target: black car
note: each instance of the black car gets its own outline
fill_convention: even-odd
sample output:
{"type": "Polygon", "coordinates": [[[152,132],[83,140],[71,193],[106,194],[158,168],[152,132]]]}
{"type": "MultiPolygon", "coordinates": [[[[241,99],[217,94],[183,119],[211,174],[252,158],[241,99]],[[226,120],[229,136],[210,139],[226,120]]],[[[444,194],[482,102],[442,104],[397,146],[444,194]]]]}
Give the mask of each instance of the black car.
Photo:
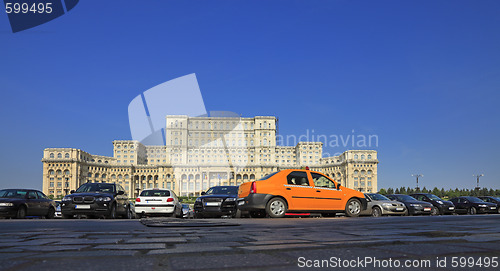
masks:
{"type": "Polygon", "coordinates": [[[0,191],[0,217],[17,218],[24,218],[27,216],[39,216],[51,219],[54,218],[56,207],[56,205],[54,201],[50,199],[43,193],[41,191],[28,189],[5,189],[0,191]]]}
{"type": "Polygon", "coordinates": [[[409,195],[420,201],[424,201],[432,204],[433,206],[431,213],[433,215],[454,214],[455,212],[455,208],[454,204],[450,201],[445,201],[433,194],[427,193],[418,193],[409,195]]]}
{"type": "Polygon", "coordinates": [[[132,218],[132,208],[125,191],[121,185],[112,183],[85,183],[79,187],[76,191],[71,191],[71,194],[66,196],[62,199],[61,210],[63,218],[72,218],[76,215],[84,215],[88,217],[97,217],[116,218],[117,216],[121,216],[125,218],[132,218]]]}
{"type": "Polygon", "coordinates": [[[488,202],[493,203],[497,205],[497,212],[500,213],[500,199],[499,197],[487,196],[481,196],[477,198],[479,198],[486,202],[488,202]]]}
{"type": "Polygon", "coordinates": [[[457,213],[469,214],[473,215],[479,213],[497,213],[497,205],[493,203],[486,202],[476,197],[468,196],[462,196],[460,197],[454,198],[450,200],[454,203],[457,213]]]}
{"type": "Polygon", "coordinates": [[[404,203],[407,209],[408,213],[408,215],[430,215],[432,211],[433,205],[429,203],[423,201],[419,201],[416,199],[408,195],[400,194],[393,194],[389,195],[384,195],[387,197],[392,200],[397,201],[404,203]]]}
{"type": "Polygon", "coordinates": [[[197,198],[194,204],[194,210],[196,218],[220,216],[229,215],[233,217],[239,217],[241,212],[237,209],[236,200],[238,193],[238,186],[216,186],[209,189],[206,193],[202,191],[202,196],[197,198]]]}

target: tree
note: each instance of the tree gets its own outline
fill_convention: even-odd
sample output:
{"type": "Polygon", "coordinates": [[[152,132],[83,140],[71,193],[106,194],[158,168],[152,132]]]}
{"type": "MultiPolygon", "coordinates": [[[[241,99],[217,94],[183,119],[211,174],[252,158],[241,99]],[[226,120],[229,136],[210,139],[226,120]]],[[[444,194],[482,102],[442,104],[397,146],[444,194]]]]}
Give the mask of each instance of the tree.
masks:
{"type": "Polygon", "coordinates": [[[387,193],[390,194],[394,194],[394,189],[392,188],[388,188],[387,193]]]}
{"type": "Polygon", "coordinates": [[[384,194],[384,195],[389,193],[383,188],[379,190],[378,193],[380,194],[384,194]]]}
{"type": "Polygon", "coordinates": [[[431,193],[439,197],[440,197],[444,196],[442,195],[440,190],[436,187],[435,186],[431,193]]]}

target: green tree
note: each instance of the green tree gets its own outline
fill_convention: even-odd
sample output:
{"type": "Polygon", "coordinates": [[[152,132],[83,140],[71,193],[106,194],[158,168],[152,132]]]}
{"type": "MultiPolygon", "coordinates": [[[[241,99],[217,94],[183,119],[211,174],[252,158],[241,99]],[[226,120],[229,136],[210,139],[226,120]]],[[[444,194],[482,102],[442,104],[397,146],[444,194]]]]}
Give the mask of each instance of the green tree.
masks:
{"type": "Polygon", "coordinates": [[[393,188],[388,188],[387,190],[387,194],[394,194],[395,193],[393,188]]]}
{"type": "Polygon", "coordinates": [[[384,195],[389,193],[383,188],[379,190],[378,193],[380,194],[384,194],[384,195]]]}

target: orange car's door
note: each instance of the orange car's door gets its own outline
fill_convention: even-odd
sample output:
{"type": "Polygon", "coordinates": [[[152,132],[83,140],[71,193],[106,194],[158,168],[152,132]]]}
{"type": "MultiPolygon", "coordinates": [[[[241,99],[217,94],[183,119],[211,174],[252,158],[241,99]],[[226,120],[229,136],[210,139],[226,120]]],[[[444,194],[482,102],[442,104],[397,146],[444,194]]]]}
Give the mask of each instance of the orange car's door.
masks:
{"type": "Polygon", "coordinates": [[[320,210],[317,205],[315,197],[315,191],[307,174],[305,171],[293,171],[287,175],[286,183],[284,183],[285,194],[288,202],[288,210],[320,210]]]}
{"type": "Polygon", "coordinates": [[[341,190],[337,190],[335,183],[327,177],[322,174],[311,172],[311,176],[314,184],[316,201],[318,206],[320,210],[342,210],[346,207],[342,205],[343,192],[341,190]]]}

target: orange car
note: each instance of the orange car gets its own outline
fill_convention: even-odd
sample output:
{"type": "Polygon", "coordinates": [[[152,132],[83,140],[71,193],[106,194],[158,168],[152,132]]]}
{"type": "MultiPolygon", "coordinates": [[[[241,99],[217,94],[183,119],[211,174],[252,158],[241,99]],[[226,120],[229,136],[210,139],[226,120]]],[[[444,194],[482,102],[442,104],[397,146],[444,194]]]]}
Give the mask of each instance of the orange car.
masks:
{"type": "Polygon", "coordinates": [[[284,217],[286,213],[312,212],[319,213],[331,213],[344,212],[348,216],[358,216],[361,211],[366,209],[366,200],[363,193],[355,190],[344,187],[323,174],[315,171],[296,169],[289,169],[270,174],[257,181],[249,182],[241,184],[239,188],[237,203],[240,210],[249,212],[252,217],[262,217],[266,215],[277,218],[284,217]]]}

